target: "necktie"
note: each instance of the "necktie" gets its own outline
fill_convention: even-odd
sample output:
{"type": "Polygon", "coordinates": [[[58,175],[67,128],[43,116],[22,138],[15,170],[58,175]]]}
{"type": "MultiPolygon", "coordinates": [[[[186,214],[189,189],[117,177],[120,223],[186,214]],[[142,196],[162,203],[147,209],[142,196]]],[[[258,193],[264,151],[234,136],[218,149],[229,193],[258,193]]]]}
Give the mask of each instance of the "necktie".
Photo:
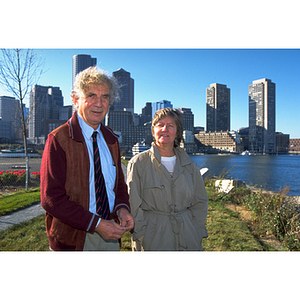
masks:
{"type": "Polygon", "coordinates": [[[93,140],[94,162],[94,171],[95,185],[96,207],[96,212],[102,217],[100,218],[109,219],[110,213],[107,194],[106,189],[104,178],[101,168],[101,164],[98,146],[97,141],[97,131],[95,131],[92,135],[93,140]]]}

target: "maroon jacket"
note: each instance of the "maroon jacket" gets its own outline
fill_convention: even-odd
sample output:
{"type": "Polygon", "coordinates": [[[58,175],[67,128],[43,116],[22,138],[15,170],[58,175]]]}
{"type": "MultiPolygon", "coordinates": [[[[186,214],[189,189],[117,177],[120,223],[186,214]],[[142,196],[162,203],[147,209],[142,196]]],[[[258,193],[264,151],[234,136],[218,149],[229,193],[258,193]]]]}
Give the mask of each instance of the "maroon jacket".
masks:
{"type": "MultiPolygon", "coordinates": [[[[40,177],[41,179],[41,205],[46,211],[45,222],[46,220],[46,229],[49,240],[49,245],[52,250],[83,250],[86,232],[94,232],[99,217],[89,211],[89,171],[90,165],[88,152],[84,138],[81,131],[76,111],[70,120],[49,134],[46,143],[42,160],[40,177]]],[[[130,210],[129,198],[121,164],[119,145],[117,137],[110,128],[101,125],[101,130],[109,149],[116,167],[116,181],[114,189],[115,195],[115,204],[113,213],[113,217],[117,219],[116,211],[123,207],[130,210]]]]}

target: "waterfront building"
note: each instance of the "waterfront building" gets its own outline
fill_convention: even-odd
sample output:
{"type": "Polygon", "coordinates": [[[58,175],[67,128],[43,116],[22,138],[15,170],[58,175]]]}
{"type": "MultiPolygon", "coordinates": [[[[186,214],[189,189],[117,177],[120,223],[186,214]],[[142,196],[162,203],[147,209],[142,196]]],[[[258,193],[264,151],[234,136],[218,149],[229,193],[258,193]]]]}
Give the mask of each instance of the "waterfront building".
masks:
{"type": "Polygon", "coordinates": [[[243,127],[239,129],[238,131],[241,141],[242,146],[243,144],[243,150],[249,150],[249,127],[243,127]]]}
{"type": "Polygon", "coordinates": [[[185,130],[183,132],[183,139],[180,144],[180,147],[184,149],[187,153],[191,154],[192,153],[196,153],[198,152],[198,148],[196,143],[195,142],[195,137],[193,133],[193,131],[185,130]]]}
{"type": "Polygon", "coordinates": [[[97,64],[97,58],[93,58],[89,55],[85,54],[80,54],[78,55],[74,55],[73,58],[73,76],[72,87],[74,83],[76,75],[82,71],[92,66],[96,66],[97,64]]]}
{"type": "Polygon", "coordinates": [[[290,139],[289,144],[289,150],[292,152],[300,152],[300,139],[290,139]]]}
{"type": "Polygon", "coordinates": [[[120,97],[119,101],[115,101],[111,107],[110,106],[110,110],[118,111],[122,111],[125,109],[133,114],[134,114],[134,80],[135,79],[131,78],[130,72],[125,71],[124,69],[120,68],[120,69],[114,72],[113,71],[113,75],[117,80],[121,87],[120,88],[120,97]]]}
{"type": "Polygon", "coordinates": [[[279,154],[287,154],[289,150],[290,136],[289,134],[284,134],[281,132],[276,132],[276,153],[279,154]]]}
{"type": "Polygon", "coordinates": [[[206,131],[208,132],[221,131],[225,131],[230,130],[230,89],[225,85],[216,83],[212,83],[209,88],[206,88],[206,131]]]}
{"type": "Polygon", "coordinates": [[[200,132],[204,131],[204,127],[202,126],[195,126],[193,131],[195,135],[196,134],[200,132]]]}
{"type": "Polygon", "coordinates": [[[185,130],[193,132],[194,128],[194,114],[193,114],[191,109],[190,108],[186,108],[180,107],[178,109],[182,114],[183,121],[182,119],[183,130],[185,130]]]}
{"type": "Polygon", "coordinates": [[[19,139],[22,140],[22,132],[20,116],[21,111],[20,110],[20,104],[18,100],[13,97],[5,96],[0,96],[0,137],[2,141],[10,142],[14,142],[19,139]]]}
{"type": "Polygon", "coordinates": [[[204,146],[199,147],[199,152],[211,153],[226,152],[240,152],[243,150],[242,147],[240,137],[238,133],[234,131],[221,131],[217,132],[200,132],[197,134],[195,134],[195,138],[204,146]]]}
{"type": "MultiPolygon", "coordinates": [[[[49,131],[46,129],[48,120],[59,120],[59,112],[63,105],[63,98],[62,93],[59,87],[33,85],[30,93],[29,104],[30,111],[29,122],[29,127],[28,140],[33,143],[38,144],[44,144],[49,131]]],[[[54,126],[50,127],[50,129],[54,126]]]]}
{"type": "Polygon", "coordinates": [[[155,102],[153,103],[152,110],[152,118],[153,118],[156,112],[157,111],[161,109],[166,108],[168,107],[173,108],[173,106],[170,101],[166,100],[161,100],[163,101],[155,102]]]}
{"type": "Polygon", "coordinates": [[[276,152],[275,118],[275,84],[270,79],[262,78],[264,79],[255,80],[249,87],[249,151],[268,153],[272,154],[276,152]]]}

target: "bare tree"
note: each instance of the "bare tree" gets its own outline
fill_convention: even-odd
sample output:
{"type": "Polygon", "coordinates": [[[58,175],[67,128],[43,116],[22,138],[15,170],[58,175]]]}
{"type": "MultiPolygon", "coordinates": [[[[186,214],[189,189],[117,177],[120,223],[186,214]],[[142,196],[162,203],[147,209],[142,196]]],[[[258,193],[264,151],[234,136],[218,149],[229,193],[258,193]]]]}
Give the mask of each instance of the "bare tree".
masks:
{"type": "MultiPolygon", "coordinates": [[[[27,137],[27,125],[25,121],[23,105],[25,99],[30,91],[31,86],[36,85],[43,72],[44,61],[31,49],[21,50],[23,49],[1,49],[2,53],[2,57],[0,59],[0,83],[4,89],[15,97],[19,102],[19,110],[18,114],[21,122],[23,135],[23,140],[25,152],[25,156],[27,159],[27,169],[28,169],[28,158],[27,137]]],[[[26,187],[27,189],[28,177],[28,170],[26,172],[26,187]]]]}

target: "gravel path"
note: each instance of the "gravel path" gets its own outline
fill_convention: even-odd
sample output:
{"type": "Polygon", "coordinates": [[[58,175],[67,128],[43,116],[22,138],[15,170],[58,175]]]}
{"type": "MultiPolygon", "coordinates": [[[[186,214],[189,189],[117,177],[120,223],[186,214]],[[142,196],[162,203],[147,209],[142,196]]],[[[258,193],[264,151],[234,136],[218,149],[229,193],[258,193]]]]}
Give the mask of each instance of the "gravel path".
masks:
{"type": "Polygon", "coordinates": [[[31,219],[37,216],[45,213],[44,209],[42,208],[40,203],[38,203],[28,207],[9,214],[2,216],[0,216],[0,231],[17,224],[31,219]]]}

